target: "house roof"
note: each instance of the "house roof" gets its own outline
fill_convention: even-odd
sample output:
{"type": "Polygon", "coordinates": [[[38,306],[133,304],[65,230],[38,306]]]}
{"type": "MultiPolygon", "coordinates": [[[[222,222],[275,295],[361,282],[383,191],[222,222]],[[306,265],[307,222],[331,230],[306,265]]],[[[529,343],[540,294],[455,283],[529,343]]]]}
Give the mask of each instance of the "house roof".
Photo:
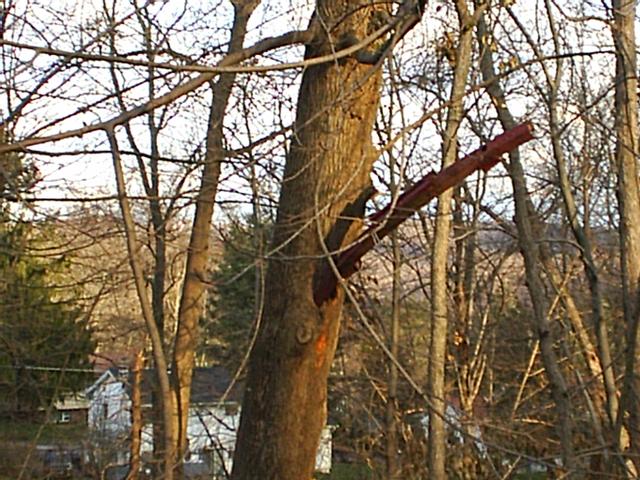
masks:
{"type": "Polygon", "coordinates": [[[135,349],[127,351],[113,351],[97,352],[91,355],[90,356],[90,360],[93,365],[94,372],[99,375],[110,369],[117,368],[128,368],[132,363],[136,353],[135,349]]]}
{"type": "MultiPolygon", "coordinates": [[[[215,366],[211,367],[199,367],[194,369],[192,382],[191,399],[191,404],[199,404],[216,403],[221,401],[223,396],[232,383],[232,376],[226,368],[221,366],[215,366]]],[[[154,369],[143,370],[142,387],[142,400],[143,404],[151,403],[151,392],[159,387],[154,369]]],[[[225,399],[225,402],[241,402],[244,387],[239,381],[233,387],[225,399]]],[[[127,392],[130,396],[131,386],[133,383],[133,372],[128,372],[127,381],[127,392]]]]}
{"type": "Polygon", "coordinates": [[[85,396],[89,399],[93,398],[94,393],[100,385],[110,382],[118,381],[119,372],[117,368],[112,368],[103,372],[94,383],[87,387],[84,391],[85,396]]]}
{"type": "Polygon", "coordinates": [[[59,411],[68,410],[80,410],[87,409],[89,404],[88,400],[84,393],[79,392],[77,393],[72,393],[64,395],[59,399],[54,402],[54,408],[59,411]]]}
{"type": "MultiPolygon", "coordinates": [[[[194,369],[192,381],[191,404],[211,404],[220,402],[232,382],[232,376],[226,368],[221,366],[199,367],[194,369]]],[[[126,394],[130,397],[133,383],[133,372],[127,369],[111,368],[103,373],[85,392],[87,397],[91,398],[100,385],[113,382],[123,382],[126,394]]],[[[158,382],[154,369],[144,369],[142,373],[142,403],[146,405],[151,404],[152,393],[158,390],[158,382]]],[[[236,382],[223,401],[228,402],[241,402],[244,386],[242,382],[236,382]]]]}

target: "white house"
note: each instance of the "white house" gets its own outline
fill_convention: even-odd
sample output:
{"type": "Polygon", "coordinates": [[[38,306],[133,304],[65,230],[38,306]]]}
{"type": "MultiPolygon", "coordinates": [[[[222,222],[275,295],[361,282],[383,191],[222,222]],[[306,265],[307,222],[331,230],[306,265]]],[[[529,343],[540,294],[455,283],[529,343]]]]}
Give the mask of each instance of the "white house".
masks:
{"type": "MultiPolygon", "coordinates": [[[[212,473],[216,475],[230,472],[240,414],[242,387],[233,388],[224,402],[219,402],[232,381],[228,372],[224,367],[195,368],[192,385],[192,398],[188,422],[189,451],[186,457],[185,470],[197,473],[212,473]]],[[[121,445],[117,455],[117,461],[123,464],[128,463],[128,452],[127,448],[131,424],[131,373],[125,370],[111,369],[104,372],[93,385],[87,389],[86,395],[89,400],[88,425],[96,438],[108,439],[111,445],[121,445]]],[[[143,373],[142,388],[142,405],[144,424],[142,438],[141,453],[143,457],[149,456],[153,448],[152,424],[145,418],[145,412],[150,412],[152,387],[156,384],[154,372],[146,369],[143,373]]],[[[331,466],[332,435],[330,427],[325,427],[316,458],[316,472],[329,473],[331,466]]]]}

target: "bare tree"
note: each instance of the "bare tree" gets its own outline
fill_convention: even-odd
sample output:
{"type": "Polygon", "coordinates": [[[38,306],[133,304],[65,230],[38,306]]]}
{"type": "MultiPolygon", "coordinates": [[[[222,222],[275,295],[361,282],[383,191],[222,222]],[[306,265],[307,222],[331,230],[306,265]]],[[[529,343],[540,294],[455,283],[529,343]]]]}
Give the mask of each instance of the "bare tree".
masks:
{"type": "MultiPolygon", "coordinates": [[[[544,366],[549,379],[559,419],[558,431],[563,455],[563,465],[570,473],[575,467],[573,443],[573,424],[566,380],[560,368],[554,348],[544,288],[540,275],[540,251],[534,235],[533,225],[536,220],[529,196],[519,151],[516,149],[510,153],[508,167],[513,187],[516,213],[515,218],[520,249],[524,261],[527,285],[533,308],[539,342],[544,366]]],[[[485,43],[480,61],[482,75],[487,84],[487,90],[498,113],[498,117],[504,128],[511,128],[516,122],[508,108],[504,93],[496,77],[491,50],[485,43]]],[[[487,31],[481,29],[480,38],[486,40],[487,31]]]]}
{"type": "MultiPolygon", "coordinates": [[[[613,1],[613,20],[612,30],[616,54],[615,105],[617,114],[615,122],[616,138],[616,163],[618,183],[617,193],[620,216],[619,226],[620,234],[624,314],[627,327],[627,343],[625,359],[626,366],[621,414],[626,410],[629,414],[628,426],[631,439],[632,451],[636,453],[640,450],[640,403],[637,397],[640,388],[638,383],[640,363],[637,358],[640,331],[638,327],[638,290],[640,279],[640,194],[637,175],[638,137],[638,89],[635,31],[636,2],[627,0],[613,1]]],[[[624,420],[623,415],[619,415],[616,421],[619,430],[624,420]]],[[[634,456],[635,469],[640,469],[640,464],[634,456]]]]}
{"type": "MultiPolygon", "coordinates": [[[[273,242],[275,252],[270,259],[267,272],[264,316],[251,357],[232,475],[234,479],[308,478],[312,475],[315,452],[326,417],[327,378],[336,346],[344,293],[340,288],[318,304],[314,300],[314,288],[322,269],[331,268],[326,253],[337,252],[355,238],[370,189],[369,173],[375,157],[371,143],[371,132],[378,104],[380,80],[379,58],[384,51],[384,48],[367,63],[363,55],[337,63],[308,68],[304,73],[299,95],[294,135],[285,169],[273,242]]],[[[378,28],[380,18],[387,18],[384,7],[362,6],[355,8],[350,1],[318,1],[310,26],[318,26],[315,38],[308,44],[305,57],[309,59],[326,54],[346,42],[363,38],[378,28]]],[[[414,25],[424,5],[410,3],[395,13],[403,30],[414,25]]]]}
{"type": "MultiPolygon", "coordinates": [[[[445,422],[446,414],[445,366],[448,332],[448,290],[447,286],[448,268],[448,252],[451,223],[451,201],[454,193],[450,190],[439,196],[432,250],[431,285],[431,317],[429,379],[430,416],[429,423],[429,471],[432,478],[442,480],[446,478],[446,451],[447,435],[445,422]]],[[[457,142],[458,134],[463,118],[463,103],[471,61],[473,38],[473,23],[476,17],[469,10],[466,1],[455,1],[460,34],[455,49],[455,67],[449,100],[442,152],[442,166],[447,167],[456,160],[458,153],[457,142]]]]}
{"type": "MultiPolygon", "coordinates": [[[[190,400],[191,381],[194,364],[194,359],[199,340],[199,322],[203,313],[206,288],[207,269],[210,258],[210,232],[214,205],[222,163],[224,159],[223,124],[225,113],[235,78],[233,73],[220,75],[212,90],[213,97],[210,113],[207,133],[205,163],[197,199],[187,259],[185,278],[183,285],[173,357],[172,380],[175,395],[177,443],[178,460],[182,459],[187,447],[187,430],[190,400]]],[[[249,18],[259,2],[255,0],[239,0],[232,2],[234,7],[234,19],[228,53],[234,54],[242,50],[249,18]]]]}

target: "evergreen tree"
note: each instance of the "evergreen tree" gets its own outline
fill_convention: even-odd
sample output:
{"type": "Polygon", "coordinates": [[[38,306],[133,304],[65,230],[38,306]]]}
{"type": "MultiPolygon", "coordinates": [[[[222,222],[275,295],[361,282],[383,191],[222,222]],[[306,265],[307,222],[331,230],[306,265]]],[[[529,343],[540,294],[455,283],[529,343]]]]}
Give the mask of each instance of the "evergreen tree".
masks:
{"type": "Polygon", "coordinates": [[[232,368],[238,366],[249,342],[251,330],[259,310],[258,292],[260,287],[259,250],[265,243],[264,235],[256,230],[264,231],[264,226],[257,227],[249,220],[240,219],[231,223],[225,233],[222,254],[216,269],[212,274],[212,287],[209,292],[206,313],[207,317],[203,323],[206,333],[206,343],[201,347],[208,362],[225,364],[232,368]]]}
{"type": "Polygon", "coordinates": [[[45,406],[65,392],[83,387],[87,374],[77,371],[90,368],[88,355],[93,352],[95,346],[81,310],[70,299],[69,291],[62,296],[51,286],[51,281],[64,272],[66,261],[62,258],[46,261],[28,255],[28,245],[35,241],[29,238],[30,224],[3,221],[0,228],[0,404],[5,410],[26,411],[45,406]]]}
{"type": "MultiPolygon", "coordinates": [[[[0,155],[0,210],[4,211],[7,207],[4,204],[7,199],[14,199],[19,198],[21,194],[31,189],[40,179],[40,175],[37,168],[33,163],[25,159],[24,156],[13,152],[0,155]]],[[[8,134],[4,126],[0,125],[0,145],[10,142],[12,139],[10,134],[8,134]]]]}

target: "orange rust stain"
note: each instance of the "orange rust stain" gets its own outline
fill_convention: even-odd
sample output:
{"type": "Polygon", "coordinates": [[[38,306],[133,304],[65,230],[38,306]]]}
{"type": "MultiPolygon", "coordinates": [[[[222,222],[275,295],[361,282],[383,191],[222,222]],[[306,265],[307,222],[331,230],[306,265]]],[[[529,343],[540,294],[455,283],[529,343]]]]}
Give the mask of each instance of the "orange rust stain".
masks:
{"type": "Polygon", "coordinates": [[[316,359],[315,364],[315,368],[320,368],[323,363],[328,345],[328,340],[326,332],[322,332],[316,341],[315,346],[316,359]]]}

